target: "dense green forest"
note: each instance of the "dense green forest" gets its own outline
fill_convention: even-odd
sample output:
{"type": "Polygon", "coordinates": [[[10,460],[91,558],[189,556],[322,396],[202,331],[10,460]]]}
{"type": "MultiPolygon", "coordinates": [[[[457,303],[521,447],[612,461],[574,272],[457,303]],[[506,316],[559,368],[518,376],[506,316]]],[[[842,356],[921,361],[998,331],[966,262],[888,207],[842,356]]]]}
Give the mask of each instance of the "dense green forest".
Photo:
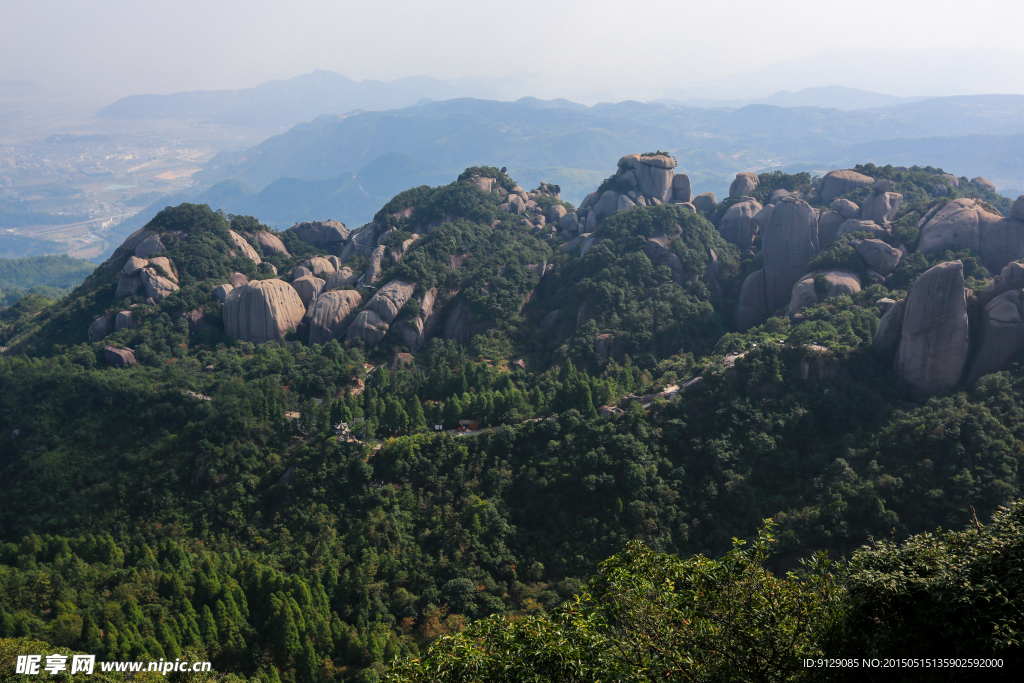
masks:
{"type": "Polygon", "coordinates": [[[14,259],[0,259],[0,308],[9,306],[28,295],[43,296],[50,299],[55,299],[65,295],[84,280],[95,269],[95,264],[63,255],[51,255],[14,259]]]}
{"type": "MultiPolygon", "coordinates": [[[[259,247],[260,221],[186,204],[165,210],[148,227],[162,240],[179,288],[158,302],[139,293],[117,296],[128,251],[95,270],[72,294],[57,301],[30,295],[0,314],[0,475],[0,639],[23,639],[118,660],[193,657],[212,660],[216,671],[268,683],[401,680],[793,680],[825,675],[802,666],[803,657],[999,657],[1020,665],[1020,506],[997,512],[1022,496],[1017,472],[1024,449],[1024,368],[1019,363],[929,399],[914,398],[892,378],[893,355],[872,348],[882,297],[900,297],[934,264],[960,258],[969,282],[979,288],[991,277],[971,251],[909,256],[890,279],[737,333],[732,324],[739,284],[758,262],[725,241],[715,227],[731,200],[702,215],[672,203],[616,212],[602,220],[589,249],[566,249],[556,232],[524,224],[502,208],[504,195],[474,186],[473,178],[495,178],[506,192],[518,189],[501,171],[479,166],[448,186],[404,191],[384,206],[368,229],[380,234],[380,285],[398,278],[416,283],[395,324],[420,314],[418,302],[433,289],[443,317],[462,306],[473,314],[461,341],[439,333],[412,354],[390,333],[374,346],[350,338],[309,345],[298,327],[278,341],[256,344],[228,337],[214,289],[238,272],[255,281],[289,276],[292,266],[328,254],[291,231],[276,234],[290,254],[263,252],[270,269],[240,254],[229,230],[259,247]],[[89,343],[90,323],[125,308],[137,321],[89,343]],[[689,276],[682,279],[643,251],[658,234],[689,276]],[[131,367],[111,367],[106,347],[133,350],[131,367]],[[598,353],[594,340],[601,333],[615,339],[611,354],[598,353]],[[805,369],[817,362],[839,369],[823,379],[805,369]],[[458,432],[460,419],[480,423],[479,432],[458,432]],[[189,329],[194,310],[206,323],[189,329]]],[[[917,219],[943,199],[933,195],[935,169],[857,168],[874,176],[898,178],[906,198],[890,239],[914,247],[917,219]]],[[[764,173],[756,192],[813,190],[820,178],[764,173]]],[[[845,234],[817,256],[821,263],[864,269],[845,234]]],[[[563,204],[555,195],[533,192],[545,210],[563,204]]],[[[369,258],[355,254],[348,265],[367,270],[369,258]]],[[[986,195],[989,204],[1008,210],[1006,199],[986,195]]],[[[27,644],[0,640],[7,653],[27,644]]]]}

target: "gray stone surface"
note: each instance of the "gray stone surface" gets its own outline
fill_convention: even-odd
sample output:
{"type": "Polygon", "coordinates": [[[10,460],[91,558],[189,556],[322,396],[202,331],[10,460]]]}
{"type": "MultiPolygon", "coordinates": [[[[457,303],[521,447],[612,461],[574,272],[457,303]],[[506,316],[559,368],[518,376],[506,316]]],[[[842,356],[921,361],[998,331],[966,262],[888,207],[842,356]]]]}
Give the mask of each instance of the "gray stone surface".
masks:
{"type": "Polygon", "coordinates": [[[126,329],[132,330],[138,328],[138,320],[134,312],[130,310],[125,310],[117,313],[115,320],[115,331],[120,331],[126,329]]]}
{"type": "Polygon", "coordinates": [[[872,185],[875,179],[848,169],[831,171],[823,177],[819,191],[822,203],[827,205],[832,203],[839,196],[859,187],[872,185]]]}
{"type": "Polygon", "coordinates": [[[868,266],[881,275],[888,276],[895,270],[902,256],[902,252],[877,239],[857,241],[854,245],[855,251],[864,259],[868,266]]]}
{"type": "Polygon", "coordinates": [[[726,241],[739,247],[741,251],[750,248],[753,240],[758,231],[758,225],[754,218],[763,208],[761,204],[751,197],[744,197],[743,199],[730,207],[723,216],[718,227],[719,232],[726,241]]]}
{"type": "Polygon", "coordinates": [[[893,303],[882,316],[872,342],[873,347],[881,352],[887,353],[895,350],[900,341],[906,303],[905,298],[893,303]]]}
{"type": "Polygon", "coordinates": [[[257,264],[261,263],[262,259],[252,246],[242,237],[233,231],[229,230],[229,235],[232,243],[233,249],[237,254],[251,260],[257,264]]]}
{"type": "Polygon", "coordinates": [[[674,203],[687,203],[692,201],[692,193],[690,181],[686,174],[676,173],[672,180],[672,196],[671,201],[674,203]]]}
{"type": "Polygon", "coordinates": [[[702,193],[693,198],[692,203],[698,212],[713,212],[717,204],[715,195],[711,192],[705,192],[707,193],[702,193]]]}
{"type": "Polygon", "coordinates": [[[869,220],[856,220],[850,219],[843,222],[836,234],[837,237],[844,234],[859,233],[866,233],[874,239],[878,239],[889,235],[888,231],[873,221],[869,220]]]}
{"type": "Polygon", "coordinates": [[[402,280],[392,280],[382,287],[378,291],[366,304],[366,310],[372,310],[383,320],[390,325],[395,319],[402,308],[415,291],[416,283],[402,280]]]}
{"type": "Polygon", "coordinates": [[[1020,195],[1013,203],[1011,209],[1011,217],[1024,222],[1024,195],[1020,195]]]}
{"type": "Polygon", "coordinates": [[[351,270],[348,266],[343,266],[332,274],[325,284],[325,290],[335,290],[343,287],[354,286],[358,279],[358,275],[351,270]]]}
{"type": "Polygon", "coordinates": [[[788,307],[788,315],[791,316],[800,310],[828,298],[855,293],[861,291],[861,284],[860,279],[855,273],[842,270],[831,270],[818,273],[811,273],[800,279],[792,288],[790,301],[788,307]],[[828,287],[823,297],[818,294],[815,280],[817,275],[823,277],[828,281],[828,287]]]}
{"type": "Polygon", "coordinates": [[[759,179],[755,174],[747,172],[741,172],[736,174],[735,180],[730,184],[729,195],[730,198],[738,198],[747,195],[755,189],[759,183],[759,179]]]}
{"type": "Polygon", "coordinates": [[[90,325],[87,333],[89,342],[93,343],[101,340],[111,332],[111,320],[107,316],[103,316],[93,321],[90,325]]]}
{"type": "Polygon", "coordinates": [[[993,299],[1003,293],[1012,289],[1019,289],[1024,288],[1024,264],[1010,261],[992,281],[986,285],[980,297],[980,304],[983,308],[993,299]]]}
{"type": "Polygon", "coordinates": [[[132,274],[148,265],[148,260],[134,256],[129,257],[122,270],[124,274],[132,274]]]}
{"type": "Polygon", "coordinates": [[[817,220],[813,209],[805,201],[788,198],[775,205],[762,239],[762,253],[764,265],[766,306],[767,310],[772,311],[788,305],[793,286],[806,272],[808,263],[818,252],[817,220]]]}
{"type": "Polygon", "coordinates": [[[880,192],[872,191],[862,203],[861,212],[861,219],[874,221],[879,226],[888,228],[895,217],[903,200],[903,194],[891,192],[880,192]]]}
{"type": "Polygon", "coordinates": [[[362,304],[362,298],[356,290],[327,291],[316,298],[306,312],[303,320],[309,325],[309,344],[324,344],[332,340],[341,338],[358,313],[359,308],[362,304]]]}
{"type": "Polygon", "coordinates": [[[165,253],[166,249],[159,235],[155,234],[150,234],[134,248],[134,253],[136,257],[147,258],[155,254],[165,253]]]}
{"type": "Polygon", "coordinates": [[[968,316],[964,286],[963,265],[959,260],[939,264],[922,274],[912,286],[905,309],[901,336],[895,364],[896,375],[918,396],[931,396],[950,389],[958,383],[963,373],[969,350],[968,316]]]}
{"type": "Polygon", "coordinates": [[[1012,289],[996,296],[982,310],[978,335],[978,347],[975,352],[967,373],[966,382],[970,384],[985,375],[1002,370],[1024,347],[1024,289],[1012,289]]]}
{"type": "Polygon", "coordinates": [[[280,238],[270,232],[261,230],[253,233],[253,236],[263,254],[268,256],[274,253],[280,253],[287,257],[291,257],[290,253],[284,245],[280,238]]]}
{"type": "Polygon", "coordinates": [[[179,289],[178,285],[169,279],[157,274],[155,270],[150,268],[146,268],[139,271],[144,288],[146,297],[151,298],[157,303],[161,302],[171,294],[179,289]]]}
{"type": "Polygon", "coordinates": [[[213,293],[216,299],[222,303],[225,301],[228,295],[233,289],[233,285],[229,284],[223,284],[215,287],[213,293]]]}
{"type": "Polygon", "coordinates": [[[971,183],[977,187],[984,190],[992,192],[996,192],[996,186],[990,181],[981,176],[971,179],[971,183]]]}
{"type": "Polygon", "coordinates": [[[861,215],[860,207],[855,203],[847,199],[837,199],[832,204],[830,209],[840,214],[846,219],[859,219],[861,215]]]}
{"type": "Polygon", "coordinates": [[[264,280],[249,283],[234,289],[228,294],[222,312],[226,334],[231,338],[257,343],[283,340],[289,330],[297,328],[302,321],[305,311],[302,301],[292,286],[279,280],[264,280]]]}
{"type": "Polygon", "coordinates": [[[112,346],[105,346],[104,351],[105,360],[109,366],[121,368],[129,367],[137,363],[132,349],[126,348],[122,349],[112,346]]]}
{"type": "Polygon", "coordinates": [[[318,256],[308,259],[301,264],[310,271],[314,275],[325,279],[334,273],[337,269],[333,263],[327,258],[318,256]]]}
{"type": "Polygon", "coordinates": [[[834,240],[843,224],[847,219],[841,214],[835,211],[824,211],[819,217],[818,224],[818,229],[819,247],[824,250],[829,243],[834,240]]]}
{"type": "Polygon", "coordinates": [[[299,239],[307,243],[339,256],[350,236],[350,231],[341,222],[329,220],[323,222],[317,221],[300,223],[288,229],[289,232],[294,232],[299,239]]]}
{"type": "Polygon", "coordinates": [[[304,307],[308,308],[313,301],[324,291],[325,281],[312,275],[306,275],[292,281],[291,285],[298,295],[304,307]]]}
{"type": "Polygon", "coordinates": [[[346,331],[345,338],[350,341],[362,340],[367,348],[375,346],[387,333],[389,325],[374,312],[369,310],[363,310],[358,313],[353,321],[346,331]]]}
{"type": "Polygon", "coordinates": [[[767,307],[765,293],[765,274],[762,268],[750,274],[744,281],[741,290],[737,309],[736,322],[737,328],[742,331],[762,323],[770,312],[767,307]]]}
{"type": "Polygon", "coordinates": [[[1005,218],[990,212],[981,201],[969,198],[960,198],[929,211],[918,223],[919,234],[918,251],[927,254],[945,251],[949,249],[968,248],[978,252],[986,268],[993,272],[1001,270],[1007,263],[1024,257],[1024,223],[1012,218],[1005,218]]]}

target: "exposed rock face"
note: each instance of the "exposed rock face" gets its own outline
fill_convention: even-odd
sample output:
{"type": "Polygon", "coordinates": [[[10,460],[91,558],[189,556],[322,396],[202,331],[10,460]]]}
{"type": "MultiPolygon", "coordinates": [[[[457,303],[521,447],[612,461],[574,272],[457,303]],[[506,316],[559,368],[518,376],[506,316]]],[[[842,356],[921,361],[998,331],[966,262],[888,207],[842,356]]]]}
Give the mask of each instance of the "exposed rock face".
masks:
{"type": "Polygon", "coordinates": [[[592,235],[589,233],[583,233],[578,235],[559,247],[560,251],[564,253],[569,253],[582,246],[582,244],[592,235]]]}
{"type": "Polygon", "coordinates": [[[690,181],[686,174],[675,173],[672,182],[672,196],[671,201],[674,203],[688,203],[692,201],[692,193],[690,181]]]}
{"type": "Polygon", "coordinates": [[[122,269],[124,274],[129,275],[148,265],[148,260],[134,256],[130,256],[122,269]]]}
{"type": "Polygon", "coordinates": [[[786,198],[774,207],[768,226],[762,238],[762,251],[764,262],[766,308],[770,311],[788,305],[793,286],[806,271],[807,263],[818,253],[817,230],[817,218],[812,208],[805,201],[786,198]]]}
{"type": "Polygon", "coordinates": [[[958,178],[951,174],[942,174],[940,177],[948,182],[950,186],[954,188],[958,188],[960,183],[958,178]]]}
{"type": "Polygon", "coordinates": [[[359,277],[347,266],[343,266],[326,281],[325,290],[334,290],[349,286],[354,286],[359,277]]]}
{"type": "Polygon", "coordinates": [[[279,237],[268,231],[256,231],[253,236],[263,254],[268,256],[274,253],[280,253],[288,257],[292,256],[279,237]]]}
{"type": "Polygon", "coordinates": [[[822,250],[834,240],[843,224],[847,219],[841,214],[835,211],[825,211],[820,216],[818,222],[818,228],[819,245],[822,250]]]}
{"type": "Polygon", "coordinates": [[[339,339],[353,321],[363,300],[357,291],[351,290],[325,292],[316,298],[305,314],[304,320],[309,326],[309,344],[324,344],[334,339],[339,339]]]}
{"type": "Polygon", "coordinates": [[[288,231],[294,232],[299,239],[311,245],[325,250],[332,254],[341,255],[343,249],[350,236],[350,232],[341,222],[330,220],[322,222],[318,221],[300,223],[288,229],[288,231]]]}
{"type": "Polygon", "coordinates": [[[847,199],[837,199],[832,204],[830,208],[841,215],[845,219],[859,219],[861,216],[861,211],[859,206],[855,203],[847,199]]]}
{"type": "Polygon", "coordinates": [[[657,203],[669,202],[672,198],[675,161],[669,157],[661,155],[653,156],[643,156],[635,154],[622,157],[618,162],[619,170],[618,175],[628,182],[635,183],[636,192],[657,203]]]}
{"type": "Polygon", "coordinates": [[[186,320],[190,334],[196,335],[212,328],[206,320],[203,311],[197,309],[183,313],[181,317],[186,320]]]}
{"type": "Polygon", "coordinates": [[[603,193],[593,208],[599,219],[609,216],[617,210],[619,195],[611,189],[603,193]]]}
{"type": "Polygon", "coordinates": [[[294,280],[305,276],[314,276],[313,272],[308,268],[304,266],[296,266],[292,271],[291,276],[294,280]]]}
{"type": "Polygon", "coordinates": [[[123,274],[120,276],[115,294],[115,298],[119,299],[140,294],[143,290],[143,284],[141,276],[141,269],[129,274],[123,274]]]}
{"type": "Polygon", "coordinates": [[[312,275],[307,275],[294,280],[291,285],[299,296],[304,308],[308,308],[313,301],[324,291],[325,281],[312,275]]]}
{"type": "Polygon", "coordinates": [[[564,206],[560,205],[554,205],[549,208],[546,218],[549,223],[559,224],[562,218],[568,214],[564,206]]]}
{"type": "Polygon", "coordinates": [[[1011,290],[1024,288],[1024,264],[1015,262],[1011,262],[1004,267],[1000,273],[995,279],[986,286],[980,297],[980,304],[983,308],[993,299],[1003,293],[1011,290]]]}
{"type": "Polygon", "coordinates": [[[157,274],[155,270],[150,268],[146,268],[139,271],[147,298],[151,298],[158,303],[165,299],[172,293],[179,289],[178,285],[166,278],[157,274]]]}
{"type": "Polygon", "coordinates": [[[758,225],[753,217],[764,209],[761,204],[751,197],[744,196],[742,200],[731,206],[726,212],[720,222],[718,229],[723,238],[743,250],[750,248],[754,238],[758,231],[758,225]]]}
{"type": "Polygon", "coordinates": [[[558,225],[560,230],[564,230],[572,233],[577,231],[579,227],[579,222],[577,217],[577,213],[573,212],[574,213],[568,213],[559,220],[558,225]]]}
{"type": "Polygon", "coordinates": [[[753,217],[758,226],[759,232],[763,233],[767,226],[772,212],[774,208],[774,204],[768,203],[753,217]]]}
{"type": "Polygon", "coordinates": [[[935,183],[932,188],[932,193],[937,196],[941,197],[949,195],[949,189],[945,184],[941,183],[935,183]]]}
{"type": "Polygon", "coordinates": [[[999,294],[985,306],[980,317],[980,332],[978,336],[978,348],[967,372],[966,381],[969,385],[983,376],[1000,370],[1024,348],[1024,290],[1014,289],[999,294]]]}
{"type": "Polygon", "coordinates": [[[1024,257],[1024,222],[1011,218],[1005,219],[989,211],[983,203],[974,199],[962,198],[951,201],[944,206],[928,212],[918,223],[920,233],[918,251],[927,254],[953,248],[968,248],[978,252],[985,267],[992,271],[1001,270],[1007,263],[1024,257]]]}
{"type": "Polygon", "coordinates": [[[906,302],[905,298],[893,303],[883,315],[872,341],[873,347],[882,352],[892,352],[899,343],[902,331],[906,302]]]}
{"type": "Polygon", "coordinates": [[[984,178],[979,176],[972,179],[971,183],[980,189],[985,190],[991,192],[995,192],[996,188],[994,184],[990,181],[984,178]]]}
{"type": "MultiPolygon", "coordinates": [[[[392,261],[396,263],[400,261],[402,257],[406,254],[411,247],[420,236],[418,234],[414,234],[411,238],[405,240],[399,245],[391,250],[390,255],[392,261]]],[[[535,218],[543,224],[544,219],[542,215],[535,218]]]]}
{"type": "Polygon", "coordinates": [[[154,254],[159,254],[165,252],[166,248],[157,234],[150,234],[134,248],[134,253],[136,257],[147,258],[154,254]]]}
{"type": "Polygon", "coordinates": [[[121,349],[111,346],[104,347],[104,358],[109,366],[122,368],[129,367],[137,363],[132,349],[121,349]]]}
{"type": "Polygon", "coordinates": [[[610,357],[612,340],[610,334],[606,333],[596,336],[594,342],[595,353],[601,358],[606,360],[610,357]]]}
{"type": "Polygon", "coordinates": [[[261,263],[262,259],[252,246],[242,237],[233,231],[229,230],[229,235],[238,254],[253,261],[257,264],[261,263]]]}
{"type": "Polygon", "coordinates": [[[738,198],[747,195],[755,189],[759,183],[759,179],[755,174],[747,172],[742,172],[737,174],[730,186],[729,195],[730,198],[738,198]]]}
{"type": "Polygon", "coordinates": [[[320,277],[328,277],[336,271],[334,264],[328,259],[324,257],[314,257],[302,263],[313,275],[320,277]]]}
{"type": "Polygon", "coordinates": [[[299,296],[290,285],[279,280],[266,280],[253,282],[233,289],[228,296],[223,307],[223,316],[226,334],[231,338],[257,343],[283,339],[289,330],[297,327],[302,321],[305,309],[299,296]]]}
{"type": "Polygon", "coordinates": [[[134,255],[136,247],[143,242],[154,233],[145,227],[143,227],[134,232],[116,249],[107,262],[107,267],[109,271],[123,266],[123,259],[129,256],[134,255]]]}
{"type": "Polygon", "coordinates": [[[417,352],[431,337],[438,321],[440,311],[435,309],[435,305],[437,294],[436,288],[431,288],[418,299],[420,309],[418,314],[412,317],[401,317],[392,327],[412,352],[417,352]]]}
{"type": "Polygon", "coordinates": [[[871,220],[855,220],[851,219],[843,222],[838,231],[836,236],[854,233],[867,233],[875,239],[887,236],[889,232],[871,220]]]}
{"type": "Polygon", "coordinates": [[[375,248],[379,246],[377,243],[377,227],[375,223],[371,223],[370,225],[353,232],[339,255],[342,262],[346,261],[352,257],[363,256],[370,257],[375,248]]]}
{"type": "Polygon", "coordinates": [[[555,309],[546,315],[541,321],[539,325],[540,329],[551,329],[560,317],[561,313],[561,309],[555,309]]]}
{"type": "Polygon", "coordinates": [[[827,205],[832,203],[838,196],[863,186],[873,185],[875,179],[852,170],[835,170],[826,174],[822,180],[819,192],[822,202],[827,205]]]}
{"type": "Polygon", "coordinates": [[[888,276],[895,270],[902,256],[902,251],[894,248],[879,240],[872,239],[857,241],[854,245],[854,249],[865,261],[870,268],[883,276],[888,276]]]}
{"type": "MultiPolygon", "coordinates": [[[[895,217],[903,200],[902,194],[887,191],[881,192],[873,190],[864,201],[861,210],[861,219],[870,220],[882,227],[888,228],[895,217]]],[[[877,181],[881,183],[890,181],[877,181]]]]}
{"type": "Polygon", "coordinates": [[[214,288],[213,293],[217,300],[223,303],[226,299],[228,295],[234,288],[234,286],[230,284],[222,284],[214,288]]]}
{"type": "Polygon", "coordinates": [[[760,269],[750,274],[744,281],[741,290],[737,309],[736,322],[737,328],[742,331],[759,324],[764,321],[769,312],[766,301],[764,269],[760,269]]]}
{"type": "Polygon", "coordinates": [[[372,310],[383,320],[389,324],[393,322],[402,308],[415,291],[416,283],[399,280],[393,280],[384,286],[367,302],[366,310],[372,310]]]}
{"type": "Polygon", "coordinates": [[[896,376],[908,385],[913,392],[920,396],[930,396],[950,389],[961,379],[969,350],[968,319],[962,262],[957,261],[938,264],[921,275],[913,285],[907,300],[900,342],[895,364],[896,376]]]}
{"type": "Polygon", "coordinates": [[[1024,221],[1024,195],[1020,195],[1014,202],[1011,209],[1011,217],[1020,221],[1024,221]]]}
{"type": "Polygon", "coordinates": [[[233,272],[230,277],[230,281],[233,286],[238,287],[248,283],[249,279],[245,274],[238,272],[233,272]]]}
{"type": "Polygon", "coordinates": [[[138,325],[137,319],[133,311],[128,310],[124,311],[120,311],[115,318],[115,331],[120,331],[126,329],[137,329],[138,325]]]}
{"type": "Polygon", "coordinates": [[[149,260],[148,265],[157,269],[158,274],[164,275],[176,284],[178,283],[178,279],[177,272],[169,258],[163,257],[155,257],[149,260]]]}
{"type": "Polygon", "coordinates": [[[698,212],[713,212],[717,204],[714,193],[708,192],[706,193],[702,193],[693,198],[692,203],[698,212]]]}
{"type": "Polygon", "coordinates": [[[382,339],[389,329],[389,325],[374,312],[369,310],[363,310],[358,313],[346,332],[346,339],[352,341],[361,339],[367,348],[372,347],[382,339]]]}
{"type": "Polygon", "coordinates": [[[472,312],[464,303],[460,302],[450,315],[445,323],[444,330],[444,337],[464,344],[468,343],[471,337],[471,326],[472,312]]]}
{"type": "Polygon", "coordinates": [[[88,339],[90,343],[98,342],[110,333],[110,319],[105,316],[98,318],[88,327],[88,339]]]}
{"type": "Polygon", "coordinates": [[[363,287],[367,287],[374,286],[380,279],[382,272],[381,262],[384,254],[385,246],[377,246],[370,255],[370,265],[358,281],[358,286],[363,287]]]}
{"type": "Polygon", "coordinates": [[[852,294],[861,291],[861,283],[859,278],[855,273],[839,270],[833,270],[815,274],[808,274],[793,286],[787,313],[791,316],[801,309],[825,299],[846,294],[852,294]],[[823,297],[819,296],[817,289],[816,276],[824,277],[828,284],[828,289],[823,297]]]}

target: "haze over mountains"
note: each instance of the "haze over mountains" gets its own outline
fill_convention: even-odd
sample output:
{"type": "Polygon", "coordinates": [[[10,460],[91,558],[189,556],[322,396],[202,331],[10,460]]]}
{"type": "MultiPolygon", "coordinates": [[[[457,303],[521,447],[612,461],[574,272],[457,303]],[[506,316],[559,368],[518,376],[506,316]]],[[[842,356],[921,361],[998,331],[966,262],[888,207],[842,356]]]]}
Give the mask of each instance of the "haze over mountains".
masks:
{"type": "MultiPolygon", "coordinates": [[[[603,177],[622,149],[663,149],[674,154],[700,190],[723,195],[736,171],[781,168],[819,173],[858,162],[934,165],[957,175],[983,175],[1009,192],[1024,185],[1018,161],[1024,142],[1024,95],[985,95],[906,99],[837,87],[771,95],[766,101],[797,103],[800,107],[742,101],[725,106],[690,106],[677,103],[629,101],[588,106],[563,99],[524,98],[511,102],[465,98],[426,102],[382,111],[361,110],[319,116],[240,152],[220,153],[195,175],[196,185],[186,192],[159,200],[124,225],[124,233],[141,226],[167,204],[185,200],[207,203],[231,213],[256,215],[280,229],[307,219],[336,219],[355,226],[365,223],[388,197],[408,186],[443,184],[465,167],[480,163],[504,164],[529,188],[543,181],[559,184],[567,200],[577,202],[603,177]]],[[[340,86],[325,96],[340,107],[345,94],[392,102],[419,94],[413,90],[360,84],[324,71],[259,89],[123,100],[103,110],[103,116],[191,116],[212,121],[232,114],[231,101],[249,103],[237,109],[259,110],[258,101],[287,91],[298,93],[289,114],[282,108],[267,115],[284,117],[314,105],[316,81],[340,86]]]]}

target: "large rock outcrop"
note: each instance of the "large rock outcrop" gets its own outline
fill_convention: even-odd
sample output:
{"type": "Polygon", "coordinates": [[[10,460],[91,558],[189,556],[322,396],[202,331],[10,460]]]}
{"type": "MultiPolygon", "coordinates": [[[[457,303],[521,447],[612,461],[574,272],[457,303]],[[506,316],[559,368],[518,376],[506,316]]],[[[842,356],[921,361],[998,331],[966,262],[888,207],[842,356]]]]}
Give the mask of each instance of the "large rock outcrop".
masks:
{"type": "Polygon", "coordinates": [[[742,251],[750,248],[754,238],[758,231],[758,224],[753,218],[763,210],[763,206],[752,197],[744,196],[740,201],[730,207],[726,212],[719,223],[718,230],[725,240],[737,246],[742,251]]]}
{"type": "Polygon", "coordinates": [[[1000,370],[1024,348],[1024,289],[1014,289],[1002,293],[991,300],[983,309],[980,318],[980,327],[977,339],[978,346],[967,372],[966,381],[969,385],[983,376],[1000,370]]]}
{"type": "Polygon", "coordinates": [[[227,296],[222,312],[226,334],[231,338],[257,343],[283,340],[289,330],[297,328],[305,314],[305,309],[299,296],[290,284],[277,280],[264,280],[252,282],[233,289],[227,296]]]}
{"type": "Polygon", "coordinates": [[[391,327],[413,353],[419,351],[431,337],[438,321],[440,311],[435,307],[437,292],[437,288],[431,288],[418,298],[419,312],[412,316],[401,316],[391,327]]]}
{"type": "Polygon", "coordinates": [[[146,297],[151,298],[158,303],[162,301],[180,288],[171,280],[158,274],[154,268],[144,268],[139,271],[144,288],[146,297]]]}
{"type": "Polygon", "coordinates": [[[828,205],[841,195],[863,186],[874,185],[875,179],[852,170],[847,169],[831,171],[823,177],[819,190],[822,203],[828,205]]]}
{"type": "Polygon", "coordinates": [[[338,271],[331,275],[326,282],[325,290],[334,290],[355,285],[359,277],[352,269],[346,266],[342,266],[338,271]]]}
{"type": "Polygon", "coordinates": [[[415,290],[416,283],[399,280],[392,280],[382,287],[378,291],[366,304],[366,309],[374,311],[380,318],[389,324],[393,322],[415,290]]]}
{"type": "Polygon", "coordinates": [[[818,222],[818,230],[819,248],[823,250],[829,243],[833,241],[838,234],[841,227],[847,219],[841,214],[835,211],[829,210],[821,213],[818,222]]]}
{"type": "Polygon", "coordinates": [[[810,306],[826,299],[842,295],[848,295],[861,291],[861,282],[856,273],[840,270],[830,270],[817,273],[808,274],[802,278],[793,286],[787,312],[791,316],[803,308],[810,306]],[[824,286],[824,291],[820,293],[819,279],[824,286]]]}
{"type": "Polygon", "coordinates": [[[1020,195],[1013,203],[1011,209],[1011,217],[1020,221],[1024,221],[1024,195],[1020,195]]]}
{"type": "Polygon", "coordinates": [[[301,300],[304,307],[308,308],[313,301],[324,291],[325,281],[312,275],[307,275],[293,280],[291,285],[298,295],[301,300]]]}
{"type": "Polygon", "coordinates": [[[270,232],[261,230],[252,234],[254,239],[265,256],[269,256],[274,253],[280,253],[288,258],[292,256],[278,236],[270,232]]]}
{"type": "Polygon", "coordinates": [[[993,299],[1003,293],[1015,289],[1020,289],[1024,288],[1024,264],[1016,262],[1011,262],[1004,267],[1000,273],[990,282],[985,287],[980,297],[980,304],[983,308],[993,299]]]}
{"type": "Polygon", "coordinates": [[[676,173],[673,178],[672,183],[672,196],[671,201],[674,203],[688,203],[692,201],[692,191],[689,177],[686,174],[676,173]]]}
{"type": "Polygon", "coordinates": [[[751,273],[743,282],[739,298],[736,317],[736,326],[741,331],[757,325],[764,321],[770,312],[767,305],[765,290],[765,274],[763,268],[751,273]]]}
{"type": "Polygon", "coordinates": [[[969,333],[967,304],[964,286],[963,264],[959,261],[940,263],[922,274],[913,285],[907,299],[901,335],[894,368],[898,378],[918,396],[931,396],[954,387],[962,377],[969,353],[969,333]]]}
{"type": "Polygon", "coordinates": [[[104,357],[107,364],[113,367],[124,368],[137,364],[137,360],[132,349],[126,348],[121,349],[113,346],[106,346],[104,349],[104,357]]]}
{"type": "Polygon", "coordinates": [[[730,184],[729,195],[730,198],[740,198],[756,189],[759,183],[759,179],[755,174],[747,172],[741,172],[736,174],[734,181],[730,184]]]}
{"type": "Polygon", "coordinates": [[[242,237],[233,231],[229,230],[229,235],[235,251],[240,255],[251,260],[257,264],[261,263],[262,259],[252,246],[242,237]]]}
{"type": "Polygon", "coordinates": [[[775,205],[762,239],[762,252],[764,265],[766,305],[769,311],[787,306],[793,286],[807,270],[807,264],[818,253],[817,215],[807,202],[789,197],[775,205]]]}
{"type": "Polygon", "coordinates": [[[153,255],[166,252],[167,250],[158,234],[150,234],[134,248],[134,253],[136,257],[144,258],[148,258],[153,255]]]}
{"type": "Polygon", "coordinates": [[[101,340],[111,332],[111,322],[110,318],[106,316],[102,316],[93,321],[90,325],[87,333],[89,342],[93,343],[101,340]]]}
{"type": "Polygon", "coordinates": [[[706,192],[697,195],[691,202],[697,212],[702,212],[709,213],[714,211],[717,205],[715,193],[710,192],[706,192]]]}
{"type": "Polygon", "coordinates": [[[873,348],[886,353],[893,351],[899,343],[902,331],[906,302],[904,298],[893,304],[882,316],[872,342],[873,348]]]}
{"type": "Polygon", "coordinates": [[[386,248],[383,246],[378,246],[370,253],[370,264],[367,269],[359,279],[356,285],[363,288],[375,286],[382,276],[382,260],[386,248]]]}
{"type": "Polygon", "coordinates": [[[334,255],[340,255],[351,234],[344,224],[337,221],[329,220],[324,222],[317,221],[300,223],[288,229],[289,232],[293,232],[299,239],[311,245],[325,250],[334,255]]]}
{"type": "Polygon", "coordinates": [[[304,261],[301,265],[309,270],[313,275],[324,278],[327,278],[334,273],[337,269],[333,262],[327,258],[317,256],[304,261]]]}
{"type": "Polygon", "coordinates": [[[892,247],[886,243],[876,239],[854,241],[853,245],[855,250],[864,260],[871,269],[883,276],[887,276],[894,272],[903,254],[901,250],[892,247]]]}
{"type": "MultiPolygon", "coordinates": [[[[876,189],[871,192],[862,203],[861,210],[861,219],[870,220],[882,227],[888,228],[894,220],[903,200],[903,194],[887,191],[880,191],[876,189]]],[[[883,182],[879,181],[876,185],[883,182]]]]}
{"type": "Polygon", "coordinates": [[[352,341],[361,340],[367,348],[373,347],[385,336],[389,328],[389,324],[373,311],[369,310],[363,310],[358,313],[346,332],[346,340],[352,341]]]}
{"type": "Polygon", "coordinates": [[[920,234],[917,250],[925,254],[960,248],[968,248],[978,252],[986,268],[993,272],[1001,270],[1008,262],[1024,258],[1024,222],[1011,217],[1006,219],[990,210],[988,206],[979,200],[967,198],[961,198],[933,208],[917,223],[920,234]]]}
{"type": "Polygon", "coordinates": [[[341,338],[355,318],[362,303],[362,297],[354,290],[327,291],[315,299],[303,319],[309,326],[309,344],[324,344],[332,340],[341,338]]]}
{"type": "Polygon", "coordinates": [[[150,229],[144,227],[137,230],[127,237],[123,243],[116,249],[107,262],[107,270],[113,270],[122,268],[126,258],[135,254],[136,247],[142,243],[150,236],[154,234],[150,229]]]}

